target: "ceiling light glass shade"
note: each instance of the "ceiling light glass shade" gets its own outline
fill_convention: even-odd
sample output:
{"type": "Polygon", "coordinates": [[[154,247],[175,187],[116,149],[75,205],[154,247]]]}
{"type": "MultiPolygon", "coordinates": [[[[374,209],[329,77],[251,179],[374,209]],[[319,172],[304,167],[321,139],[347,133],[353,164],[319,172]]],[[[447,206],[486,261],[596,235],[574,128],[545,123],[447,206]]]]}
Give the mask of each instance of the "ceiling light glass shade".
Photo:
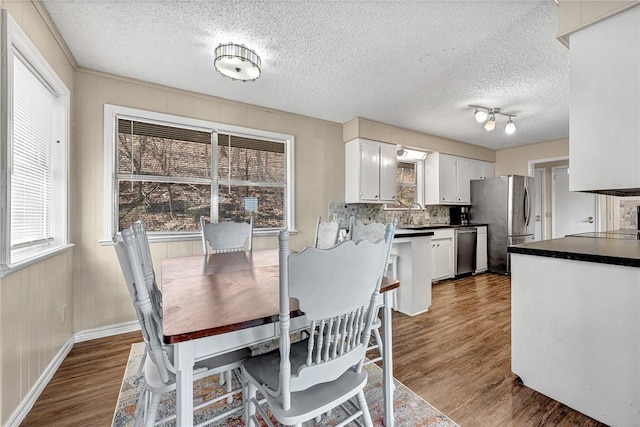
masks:
{"type": "Polygon", "coordinates": [[[516,126],[514,122],[510,119],[509,119],[505,127],[505,133],[506,133],[510,135],[516,132],[516,126]]]}
{"type": "Polygon", "coordinates": [[[256,80],[261,74],[261,61],[259,56],[252,50],[242,45],[230,43],[219,45],[215,50],[215,55],[214,66],[222,75],[230,78],[233,80],[252,81],[256,80]]]}
{"type": "Polygon", "coordinates": [[[488,115],[485,111],[479,110],[476,109],[475,116],[475,118],[478,123],[482,123],[483,122],[487,119],[488,115]]]}
{"type": "Polygon", "coordinates": [[[492,115],[490,119],[486,122],[484,126],[485,130],[489,131],[493,131],[495,128],[496,121],[495,120],[495,115],[492,115]]]}

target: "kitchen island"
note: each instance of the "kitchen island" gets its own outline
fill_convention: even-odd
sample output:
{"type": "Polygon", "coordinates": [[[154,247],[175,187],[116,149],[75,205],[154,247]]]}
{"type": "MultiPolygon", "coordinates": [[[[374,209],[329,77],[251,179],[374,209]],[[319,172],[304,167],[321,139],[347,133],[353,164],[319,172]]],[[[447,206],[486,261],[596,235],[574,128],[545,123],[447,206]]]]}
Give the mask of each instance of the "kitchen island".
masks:
{"type": "Polygon", "coordinates": [[[397,259],[397,278],[402,285],[397,291],[395,309],[407,315],[413,316],[427,311],[431,304],[431,238],[434,233],[427,228],[415,229],[405,229],[397,228],[395,234],[390,254],[397,259]]]}
{"type": "Polygon", "coordinates": [[[628,238],[606,238],[596,234],[588,237],[568,237],[508,247],[511,255],[512,307],[512,371],[519,376],[525,385],[610,426],[640,426],[640,240],[628,238]]]}

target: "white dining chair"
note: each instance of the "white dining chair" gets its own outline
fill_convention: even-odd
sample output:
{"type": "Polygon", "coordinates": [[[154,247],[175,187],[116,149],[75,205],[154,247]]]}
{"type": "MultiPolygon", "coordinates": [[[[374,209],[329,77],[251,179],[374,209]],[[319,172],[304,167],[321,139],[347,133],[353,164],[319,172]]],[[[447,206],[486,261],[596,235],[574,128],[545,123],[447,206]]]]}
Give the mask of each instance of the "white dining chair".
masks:
{"type": "Polygon", "coordinates": [[[338,241],[340,229],[340,222],[334,221],[323,221],[320,215],[317,218],[313,247],[321,249],[329,248],[335,245],[338,241]]]}
{"type": "MultiPolygon", "coordinates": [[[[349,240],[357,241],[366,240],[370,242],[375,242],[383,239],[385,235],[386,225],[382,223],[374,222],[367,224],[356,223],[355,218],[351,215],[349,226],[349,240]]],[[[368,352],[371,352],[377,349],[379,356],[369,357],[365,364],[377,362],[382,360],[384,356],[383,351],[383,344],[380,332],[381,324],[378,314],[380,309],[384,304],[382,295],[377,295],[376,312],[372,326],[372,333],[375,340],[368,348],[368,352]]],[[[397,256],[389,254],[385,271],[385,275],[389,271],[397,276],[397,256]]],[[[391,223],[394,231],[398,220],[394,218],[391,223]]]]}
{"type": "Polygon", "coordinates": [[[363,366],[375,310],[376,297],[379,292],[387,257],[393,236],[393,226],[389,225],[386,238],[376,243],[344,241],[329,249],[306,248],[297,254],[290,254],[288,231],[279,232],[280,340],[279,349],[246,360],[242,369],[247,382],[246,421],[249,426],[261,426],[257,413],[269,425],[266,412],[256,399],[256,392],[260,391],[274,417],[282,424],[298,426],[350,401],[355,407],[346,409],[348,422],[361,418],[365,426],[373,426],[363,389],[367,382],[367,373],[363,366]],[[290,341],[290,298],[295,298],[310,325],[309,331],[313,331],[308,338],[292,345],[290,341]]]}
{"type": "MultiPolygon", "coordinates": [[[[147,427],[164,423],[175,418],[175,414],[156,420],[156,415],[161,398],[164,394],[176,389],[175,370],[173,365],[172,346],[164,345],[162,341],[162,320],[155,310],[149,290],[152,286],[149,282],[153,276],[144,273],[149,267],[144,265],[145,256],[140,244],[143,239],[136,235],[142,228],[132,227],[122,231],[121,236],[114,237],[114,244],[118,258],[141,328],[146,347],[146,356],[143,367],[144,386],[139,397],[135,415],[135,426],[139,426],[143,421],[147,427]]],[[[212,375],[238,370],[250,352],[247,347],[232,352],[199,361],[194,368],[194,381],[212,375]]],[[[232,398],[236,394],[243,394],[241,389],[232,389],[229,381],[226,393],[194,407],[196,410],[226,399],[232,398]]],[[[243,408],[243,403],[217,415],[213,418],[197,425],[204,425],[229,415],[243,408]]],[[[242,381],[238,374],[238,381],[242,381]]]]}
{"type": "Polygon", "coordinates": [[[254,221],[253,215],[251,215],[249,223],[228,221],[214,223],[206,221],[201,215],[200,219],[203,248],[203,254],[213,253],[234,252],[245,250],[252,251],[254,221]]]}

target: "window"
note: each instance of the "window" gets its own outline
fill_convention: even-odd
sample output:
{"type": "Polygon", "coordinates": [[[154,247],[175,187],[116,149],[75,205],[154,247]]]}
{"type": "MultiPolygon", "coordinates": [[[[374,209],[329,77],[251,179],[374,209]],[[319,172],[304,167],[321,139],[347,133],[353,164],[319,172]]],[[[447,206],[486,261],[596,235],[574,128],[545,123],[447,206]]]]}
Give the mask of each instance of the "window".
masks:
{"type": "Polygon", "coordinates": [[[2,10],[3,27],[7,29],[2,43],[3,57],[7,58],[2,71],[3,86],[7,88],[3,93],[3,104],[7,106],[2,112],[2,135],[0,159],[1,178],[7,184],[0,187],[0,205],[7,214],[0,225],[1,244],[0,249],[0,277],[18,266],[31,264],[68,246],[68,163],[69,91],[8,13],[2,10]]]}
{"type": "Polygon", "coordinates": [[[397,189],[396,200],[397,202],[396,207],[410,207],[413,203],[417,202],[416,195],[417,191],[416,168],[416,163],[402,162],[397,162],[397,189]]]}
{"type": "Polygon", "coordinates": [[[105,240],[137,220],[144,219],[152,238],[180,238],[200,232],[200,216],[216,221],[248,221],[253,214],[255,232],[286,228],[292,229],[292,163],[293,137],[286,135],[222,125],[205,121],[107,105],[105,109],[105,145],[106,171],[111,171],[106,194],[112,196],[104,202],[111,212],[105,225],[105,240]],[[108,132],[109,122],[113,126],[108,132]]]}

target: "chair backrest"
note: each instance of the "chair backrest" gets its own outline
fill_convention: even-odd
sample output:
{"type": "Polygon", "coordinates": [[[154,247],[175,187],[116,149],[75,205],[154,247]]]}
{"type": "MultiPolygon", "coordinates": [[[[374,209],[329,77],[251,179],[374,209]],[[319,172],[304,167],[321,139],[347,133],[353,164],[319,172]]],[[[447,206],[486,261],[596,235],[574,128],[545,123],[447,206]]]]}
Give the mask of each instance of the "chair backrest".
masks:
{"type": "Polygon", "coordinates": [[[252,214],[249,223],[240,223],[229,221],[214,223],[208,222],[201,215],[200,219],[202,232],[203,252],[206,255],[209,251],[209,247],[211,247],[212,253],[231,252],[243,251],[246,244],[247,250],[252,251],[253,230],[254,220],[252,214]]]}
{"type": "Polygon", "coordinates": [[[153,287],[154,275],[144,274],[149,268],[145,263],[145,255],[140,243],[143,239],[136,235],[136,229],[140,232],[140,227],[123,229],[121,233],[122,238],[116,241],[116,250],[131,294],[135,295],[134,303],[147,348],[147,354],[156,365],[161,379],[165,384],[175,380],[175,369],[163,344],[162,320],[151,299],[151,291],[153,287]]]}
{"type": "Polygon", "coordinates": [[[306,248],[298,254],[289,254],[288,232],[283,231],[279,233],[280,289],[280,383],[283,407],[287,411],[290,407],[290,393],[309,388],[317,384],[335,380],[352,367],[361,371],[368,343],[375,310],[375,305],[394,232],[394,224],[388,224],[386,238],[375,243],[346,241],[328,249],[306,248]],[[311,322],[311,331],[316,331],[309,336],[305,363],[297,372],[291,373],[289,327],[289,297],[298,299],[300,309],[311,322]]]}
{"type": "Polygon", "coordinates": [[[364,224],[356,223],[355,218],[351,215],[349,223],[349,239],[355,241],[366,240],[370,242],[375,242],[384,238],[386,226],[382,223],[375,222],[368,224],[364,224]]]}
{"type": "Polygon", "coordinates": [[[340,223],[335,221],[323,222],[321,217],[318,215],[315,234],[313,247],[321,249],[329,248],[336,245],[338,238],[340,230],[340,223]]]}
{"type": "MultiPolygon", "coordinates": [[[[368,224],[357,224],[353,215],[352,217],[351,215],[349,223],[349,239],[356,242],[364,240],[374,243],[385,238],[385,236],[387,225],[391,224],[394,232],[397,224],[397,218],[393,218],[390,224],[386,224],[375,222],[368,224]]],[[[387,270],[391,246],[389,246],[389,250],[387,256],[387,265],[385,268],[385,273],[387,270]]]]}
{"type": "Polygon", "coordinates": [[[163,314],[162,309],[162,294],[157,284],[155,273],[153,268],[153,264],[146,228],[146,223],[142,220],[137,220],[131,227],[133,234],[141,253],[142,269],[145,281],[149,291],[151,301],[158,317],[162,318],[163,314]]]}

